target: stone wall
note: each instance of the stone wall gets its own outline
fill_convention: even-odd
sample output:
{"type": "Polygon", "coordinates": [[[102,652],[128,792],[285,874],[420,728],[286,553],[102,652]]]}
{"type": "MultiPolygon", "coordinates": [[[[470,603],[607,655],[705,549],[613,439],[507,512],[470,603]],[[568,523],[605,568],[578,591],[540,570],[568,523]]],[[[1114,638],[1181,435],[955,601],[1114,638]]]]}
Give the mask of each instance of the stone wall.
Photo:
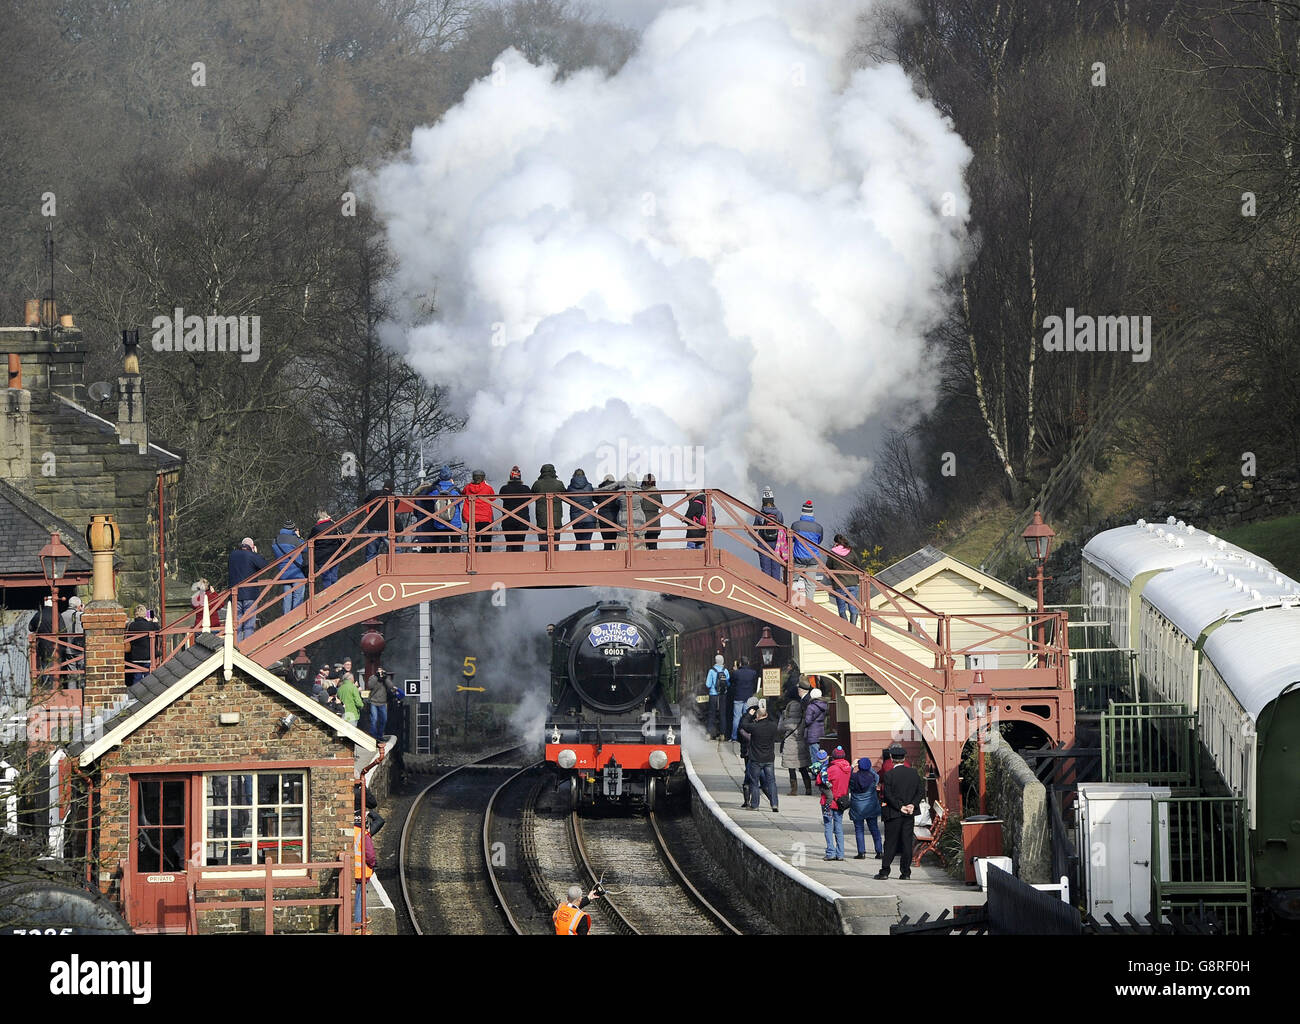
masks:
{"type": "Polygon", "coordinates": [[[30,427],[31,472],[23,488],[50,511],[80,527],[87,523],[92,513],[113,513],[120,528],[120,538],[115,554],[118,599],[126,608],[138,603],[154,606],[157,596],[157,459],[132,444],[122,444],[113,428],[81,414],[46,392],[32,391],[30,427]]]}
{"type": "Polygon", "coordinates": [[[1048,882],[1051,862],[1050,832],[1045,788],[1025,762],[995,731],[986,752],[989,783],[988,799],[990,812],[1003,821],[1003,843],[1006,854],[1012,857],[1015,873],[1024,881],[1032,884],[1048,882]]]}
{"type": "Polygon", "coordinates": [[[1300,474],[1295,470],[1285,469],[1254,479],[1244,479],[1218,485],[1210,493],[1132,507],[1099,522],[1076,542],[1062,542],[1048,561],[1048,574],[1055,578],[1045,587],[1048,603],[1064,602],[1073,590],[1080,585],[1081,549],[1093,536],[1110,529],[1134,524],[1139,518],[1162,524],[1171,516],[1194,526],[1199,530],[1215,533],[1227,527],[1260,521],[1300,512],[1300,474]]]}
{"type": "MultiPolygon", "coordinates": [[[[750,900],[768,919],[782,928],[784,934],[811,935],[859,934],[879,931],[878,923],[882,916],[892,923],[898,920],[898,902],[896,897],[846,899],[793,869],[753,840],[729,819],[708,793],[695,773],[687,753],[683,749],[683,757],[691,787],[691,813],[706,851],[730,876],[738,888],[743,888],[750,900]]],[[[808,854],[820,856],[820,848],[808,854]]]]}

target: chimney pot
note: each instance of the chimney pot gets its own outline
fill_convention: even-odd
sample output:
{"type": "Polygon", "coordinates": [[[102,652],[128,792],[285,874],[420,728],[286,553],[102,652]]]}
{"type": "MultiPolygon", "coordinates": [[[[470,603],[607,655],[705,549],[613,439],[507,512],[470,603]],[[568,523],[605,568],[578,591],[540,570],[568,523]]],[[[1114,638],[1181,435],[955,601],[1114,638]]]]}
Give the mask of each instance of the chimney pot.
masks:
{"type": "Polygon", "coordinates": [[[40,301],[36,299],[29,299],[25,301],[24,314],[24,326],[29,327],[39,327],[40,323],[40,301]]]}

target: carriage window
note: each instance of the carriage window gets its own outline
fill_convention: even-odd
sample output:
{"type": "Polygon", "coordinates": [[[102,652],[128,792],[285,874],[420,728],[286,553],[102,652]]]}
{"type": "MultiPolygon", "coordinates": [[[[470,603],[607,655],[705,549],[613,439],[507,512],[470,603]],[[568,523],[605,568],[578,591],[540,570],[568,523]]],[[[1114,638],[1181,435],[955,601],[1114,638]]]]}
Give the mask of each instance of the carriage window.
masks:
{"type": "Polygon", "coordinates": [[[204,803],[205,855],[207,865],[242,865],[266,863],[301,863],[305,861],[306,777],[304,772],[267,773],[212,774],[205,777],[204,803]]]}

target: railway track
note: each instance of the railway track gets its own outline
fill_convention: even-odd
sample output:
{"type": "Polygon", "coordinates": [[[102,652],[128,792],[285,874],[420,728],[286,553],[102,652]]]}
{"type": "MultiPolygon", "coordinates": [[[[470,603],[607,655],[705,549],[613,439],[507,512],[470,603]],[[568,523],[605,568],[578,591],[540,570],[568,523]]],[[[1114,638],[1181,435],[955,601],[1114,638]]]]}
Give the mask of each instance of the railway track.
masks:
{"type": "Polygon", "coordinates": [[[563,802],[542,799],[546,780],[539,761],[519,768],[522,746],[497,752],[449,772],[425,788],[413,801],[400,840],[399,867],[403,900],[416,934],[551,934],[551,914],[570,883],[577,881],[591,889],[603,873],[608,894],[589,908],[599,923],[596,932],[623,934],[743,934],[722,909],[716,888],[712,901],[693,884],[673,852],[673,829],[663,829],[658,815],[616,815],[582,819],[563,802]]]}
{"type": "Polygon", "coordinates": [[[402,831],[398,858],[403,901],[416,934],[508,934],[510,930],[497,905],[492,887],[484,885],[483,808],[501,786],[503,776],[518,776],[518,758],[529,746],[520,745],[491,754],[450,771],[426,787],[413,801],[402,831]]]}
{"type": "Polygon", "coordinates": [[[654,811],[644,817],[618,816],[582,819],[573,811],[568,818],[570,840],[576,860],[590,887],[595,885],[603,873],[607,895],[596,904],[612,930],[621,934],[742,934],[741,930],[694,886],[672,854],[654,811]]]}

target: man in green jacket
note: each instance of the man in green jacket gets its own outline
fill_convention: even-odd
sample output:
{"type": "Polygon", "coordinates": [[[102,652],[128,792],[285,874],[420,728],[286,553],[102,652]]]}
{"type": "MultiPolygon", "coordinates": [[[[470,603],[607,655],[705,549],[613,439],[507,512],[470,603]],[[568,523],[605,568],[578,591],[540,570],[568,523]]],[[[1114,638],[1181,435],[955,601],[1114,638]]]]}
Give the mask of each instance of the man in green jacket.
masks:
{"type": "Polygon", "coordinates": [[[551,498],[543,498],[535,503],[535,516],[540,550],[546,550],[548,525],[553,529],[553,545],[558,546],[560,530],[563,522],[562,501],[559,496],[567,489],[558,478],[554,465],[549,463],[542,466],[539,477],[532,487],[532,492],[539,495],[552,494],[551,498]]]}
{"type": "Polygon", "coordinates": [[[363,699],[351,673],[346,673],[337,689],[337,696],[343,705],[343,719],[353,725],[358,725],[363,707],[363,699]]]}

